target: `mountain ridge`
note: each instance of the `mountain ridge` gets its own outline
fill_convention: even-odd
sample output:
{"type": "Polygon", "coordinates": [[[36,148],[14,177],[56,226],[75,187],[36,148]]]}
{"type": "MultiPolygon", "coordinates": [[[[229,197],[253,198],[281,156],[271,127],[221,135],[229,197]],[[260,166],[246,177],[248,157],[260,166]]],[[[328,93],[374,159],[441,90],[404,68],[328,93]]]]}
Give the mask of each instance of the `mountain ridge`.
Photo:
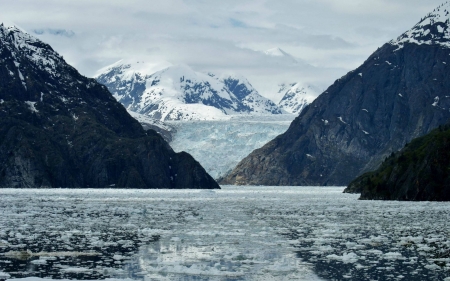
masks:
{"type": "Polygon", "coordinates": [[[96,77],[97,81],[107,86],[117,100],[121,102],[129,110],[152,117],[161,121],[172,120],[207,120],[220,119],[227,115],[240,114],[282,114],[281,110],[270,100],[261,96],[243,76],[229,75],[217,77],[213,74],[205,74],[195,71],[186,65],[173,65],[150,74],[143,74],[139,71],[129,70],[132,66],[128,64],[116,64],[106,69],[96,77]]]}
{"type": "Polygon", "coordinates": [[[416,44],[412,42],[404,42],[402,49],[391,41],[385,44],[371,55],[361,66],[337,80],[323,93],[301,112],[300,116],[295,119],[286,133],[279,136],[260,149],[256,150],[240,162],[237,166],[221,183],[226,184],[271,185],[345,185],[358,175],[375,168],[391,153],[401,148],[412,139],[425,134],[447,121],[449,117],[450,100],[448,94],[450,90],[450,69],[447,65],[450,53],[450,49],[444,44],[416,44]]]}
{"type": "Polygon", "coordinates": [[[51,187],[84,188],[88,187],[159,188],[220,188],[217,184],[191,156],[185,153],[176,154],[164,140],[153,130],[144,131],[141,125],[127,113],[123,106],[116,101],[105,87],[94,80],[81,75],[47,44],[14,27],[7,28],[2,24],[0,30],[0,187],[11,187],[22,188],[51,187]]]}

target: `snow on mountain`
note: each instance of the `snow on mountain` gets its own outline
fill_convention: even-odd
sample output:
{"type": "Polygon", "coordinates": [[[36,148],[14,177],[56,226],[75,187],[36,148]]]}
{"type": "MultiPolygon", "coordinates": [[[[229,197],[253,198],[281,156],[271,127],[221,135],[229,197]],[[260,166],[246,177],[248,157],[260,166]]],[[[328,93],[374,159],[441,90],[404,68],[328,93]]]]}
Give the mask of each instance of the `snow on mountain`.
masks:
{"type": "Polygon", "coordinates": [[[280,109],[270,100],[260,95],[253,87],[245,77],[241,75],[231,74],[225,74],[227,75],[222,75],[219,79],[220,82],[224,83],[225,87],[241,101],[243,105],[249,108],[251,113],[264,114],[278,114],[282,113],[280,109]]]}
{"type": "Polygon", "coordinates": [[[107,86],[117,100],[123,104],[128,110],[140,113],[162,121],[167,120],[213,120],[224,119],[227,115],[242,114],[278,114],[283,113],[273,102],[261,96],[244,77],[229,75],[218,77],[212,74],[206,74],[195,71],[186,65],[175,65],[153,72],[152,64],[149,69],[144,65],[131,64],[125,61],[120,61],[99,71],[96,79],[101,83],[107,86]]]}
{"type": "Polygon", "coordinates": [[[15,62],[14,63],[17,69],[7,69],[12,76],[16,70],[25,88],[26,88],[24,78],[20,70],[20,66],[21,62],[18,53],[19,52],[23,54],[24,58],[32,62],[49,73],[52,77],[56,77],[59,75],[56,70],[56,65],[64,60],[57,54],[51,47],[32,36],[15,26],[5,27],[2,23],[0,26],[0,38],[8,49],[11,50],[11,54],[15,62]],[[5,40],[6,36],[11,40],[5,40]]]}
{"type": "Polygon", "coordinates": [[[439,44],[447,48],[450,48],[450,30],[449,26],[450,16],[450,2],[445,2],[445,3],[436,8],[435,10],[427,15],[418,23],[414,27],[403,34],[396,39],[389,42],[392,45],[396,45],[401,49],[405,43],[412,43],[420,45],[425,44],[429,45],[434,44],[439,44]]]}
{"type": "Polygon", "coordinates": [[[280,94],[284,93],[283,97],[277,106],[290,113],[294,114],[298,114],[320,94],[320,90],[312,85],[304,85],[301,83],[293,83],[291,84],[281,84],[279,92],[280,94]]]}
{"type": "Polygon", "coordinates": [[[266,55],[283,59],[293,63],[298,63],[298,60],[291,55],[280,48],[278,47],[276,47],[265,51],[264,52],[266,55]]]}
{"type": "Polygon", "coordinates": [[[144,131],[141,125],[127,113],[123,106],[115,100],[105,86],[90,78],[83,76],[71,66],[47,44],[14,27],[6,28],[0,24],[0,139],[0,188],[85,188],[90,187],[101,188],[105,187],[128,188],[220,188],[217,184],[191,156],[186,153],[175,153],[165,141],[153,131],[144,131]]]}

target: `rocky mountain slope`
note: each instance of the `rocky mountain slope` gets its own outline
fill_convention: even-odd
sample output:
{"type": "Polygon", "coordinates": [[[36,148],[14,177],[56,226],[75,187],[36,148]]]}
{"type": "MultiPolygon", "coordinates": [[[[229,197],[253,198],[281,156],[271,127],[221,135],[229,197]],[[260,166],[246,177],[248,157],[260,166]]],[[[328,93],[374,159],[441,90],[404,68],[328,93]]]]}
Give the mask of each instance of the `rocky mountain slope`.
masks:
{"type": "Polygon", "coordinates": [[[351,182],[344,192],[351,193],[361,193],[360,199],[379,200],[399,200],[422,201],[450,201],[450,125],[441,126],[425,136],[415,139],[399,152],[394,154],[387,158],[377,170],[366,173],[351,182]]]}
{"type": "Polygon", "coordinates": [[[287,112],[294,114],[298,114],[319,95],[319,90],[315,87],[311,85],[304,85],[301,83],[293,83],[291,84],[284,84],[280,85],[279,93],[284,93],[282,98],[278,104],[279,107],[287,112]]]}
{"type": "Polygon", "coordinates": [[[77,188],[95,187],[152,188],[220,188],[217,184],[193,158],[186,153],[176,154],[162,138],[152,130],[144,131],[141,125],[127,113],[123,106],[114,99],[106,87],[91,79],[82,76],[48,45],[14,27],[7,28],[0,24],[0,187],[27,188],[52,187],[77,188]]]}
{"type": "Polygon", "coordinates": [[[227,115],[255,113],[260,114],[279,114],[283,112],[270,100],[261,96],[244,77],[235,75],[226,75],[218,77],[212,74],[205,74],[197,72],[185,65],[174,65],[153,73],[151,70],[142,69],[142,66],[130,61],[121,61],[105,68],[96,76],[97,81],[107,86],[117,100],[123,104],[128,110],[149,116],[160,121],[175,120],[214,120],[221,119],[227,115]]]}
{"type": "Polygon", "coordinates": [[[428,15],[409,31],[378,49],[359,67],[338,80],[312,103],[303,110],[299,117],[294,120],[287,132],[279,136],[241,161],[233,171],[221,182],[232,184],[236,183],[258,185],[346,185],[358,175],[378,167],[384,158],[401,148],[412,139],[423,135],[447,121],[450,117],[450,68],[449,19],[450,3],[446,3],[428,15]]]}

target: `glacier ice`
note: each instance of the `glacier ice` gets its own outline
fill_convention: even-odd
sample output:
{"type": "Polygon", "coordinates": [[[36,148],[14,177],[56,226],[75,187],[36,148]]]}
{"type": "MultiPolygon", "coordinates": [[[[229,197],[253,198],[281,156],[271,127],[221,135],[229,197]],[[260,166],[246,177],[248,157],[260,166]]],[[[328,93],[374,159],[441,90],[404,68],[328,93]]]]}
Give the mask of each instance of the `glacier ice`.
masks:
{"type": "Polygon", "coordinates": [[[254,150],[261,147],[277,136],[285,132],[296,115],[288,114],[281,115],[253,116],[242,116],[230,117],[229,120],[212,121],[166,122],[177,130],[173,135],[173,141],[169,144],[176,152],[185,151],[191,154],[205,169],[212,177],[216,179],[225,175],[230,171],[245,157],[254,150]]]}

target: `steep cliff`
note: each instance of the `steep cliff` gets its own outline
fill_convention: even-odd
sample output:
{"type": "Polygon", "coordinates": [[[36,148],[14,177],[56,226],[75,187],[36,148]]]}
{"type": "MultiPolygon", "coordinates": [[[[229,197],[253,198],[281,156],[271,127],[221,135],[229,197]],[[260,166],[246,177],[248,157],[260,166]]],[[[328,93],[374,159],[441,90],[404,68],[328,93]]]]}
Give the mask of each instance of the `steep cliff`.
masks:
{"type": "Polygon", "coordinates": [[[81,188],[88,187],[163,188],[220,188],[217,184],[194,159],[185,153],[176,154],[162,138],[152,130],[144,131],[141,125],[127,113],[124,107],[116,101],[105,87],[94,80],[82,76],[48,45],[14,27],[7,28],[0,24],[0,187],[11,187],[22,188],[45,187],[81,188]]]}
{"type": "Polygon", "coordinates": [[[220,182],[229,184],[268,185],[346,185],[358,175],[378,167],[385,157],[398,150],[414,138],[424,135],[447,121],[450,116],[450,39],[449,17],[450,3],[446,3],[428,15],[414,27],[397,39],[385,44],[375,52],[359,67],[338,80],[301,112],[298,118],[294,120],[287,132],[252,153],[240,162],[234,170],[220,182]]]}

